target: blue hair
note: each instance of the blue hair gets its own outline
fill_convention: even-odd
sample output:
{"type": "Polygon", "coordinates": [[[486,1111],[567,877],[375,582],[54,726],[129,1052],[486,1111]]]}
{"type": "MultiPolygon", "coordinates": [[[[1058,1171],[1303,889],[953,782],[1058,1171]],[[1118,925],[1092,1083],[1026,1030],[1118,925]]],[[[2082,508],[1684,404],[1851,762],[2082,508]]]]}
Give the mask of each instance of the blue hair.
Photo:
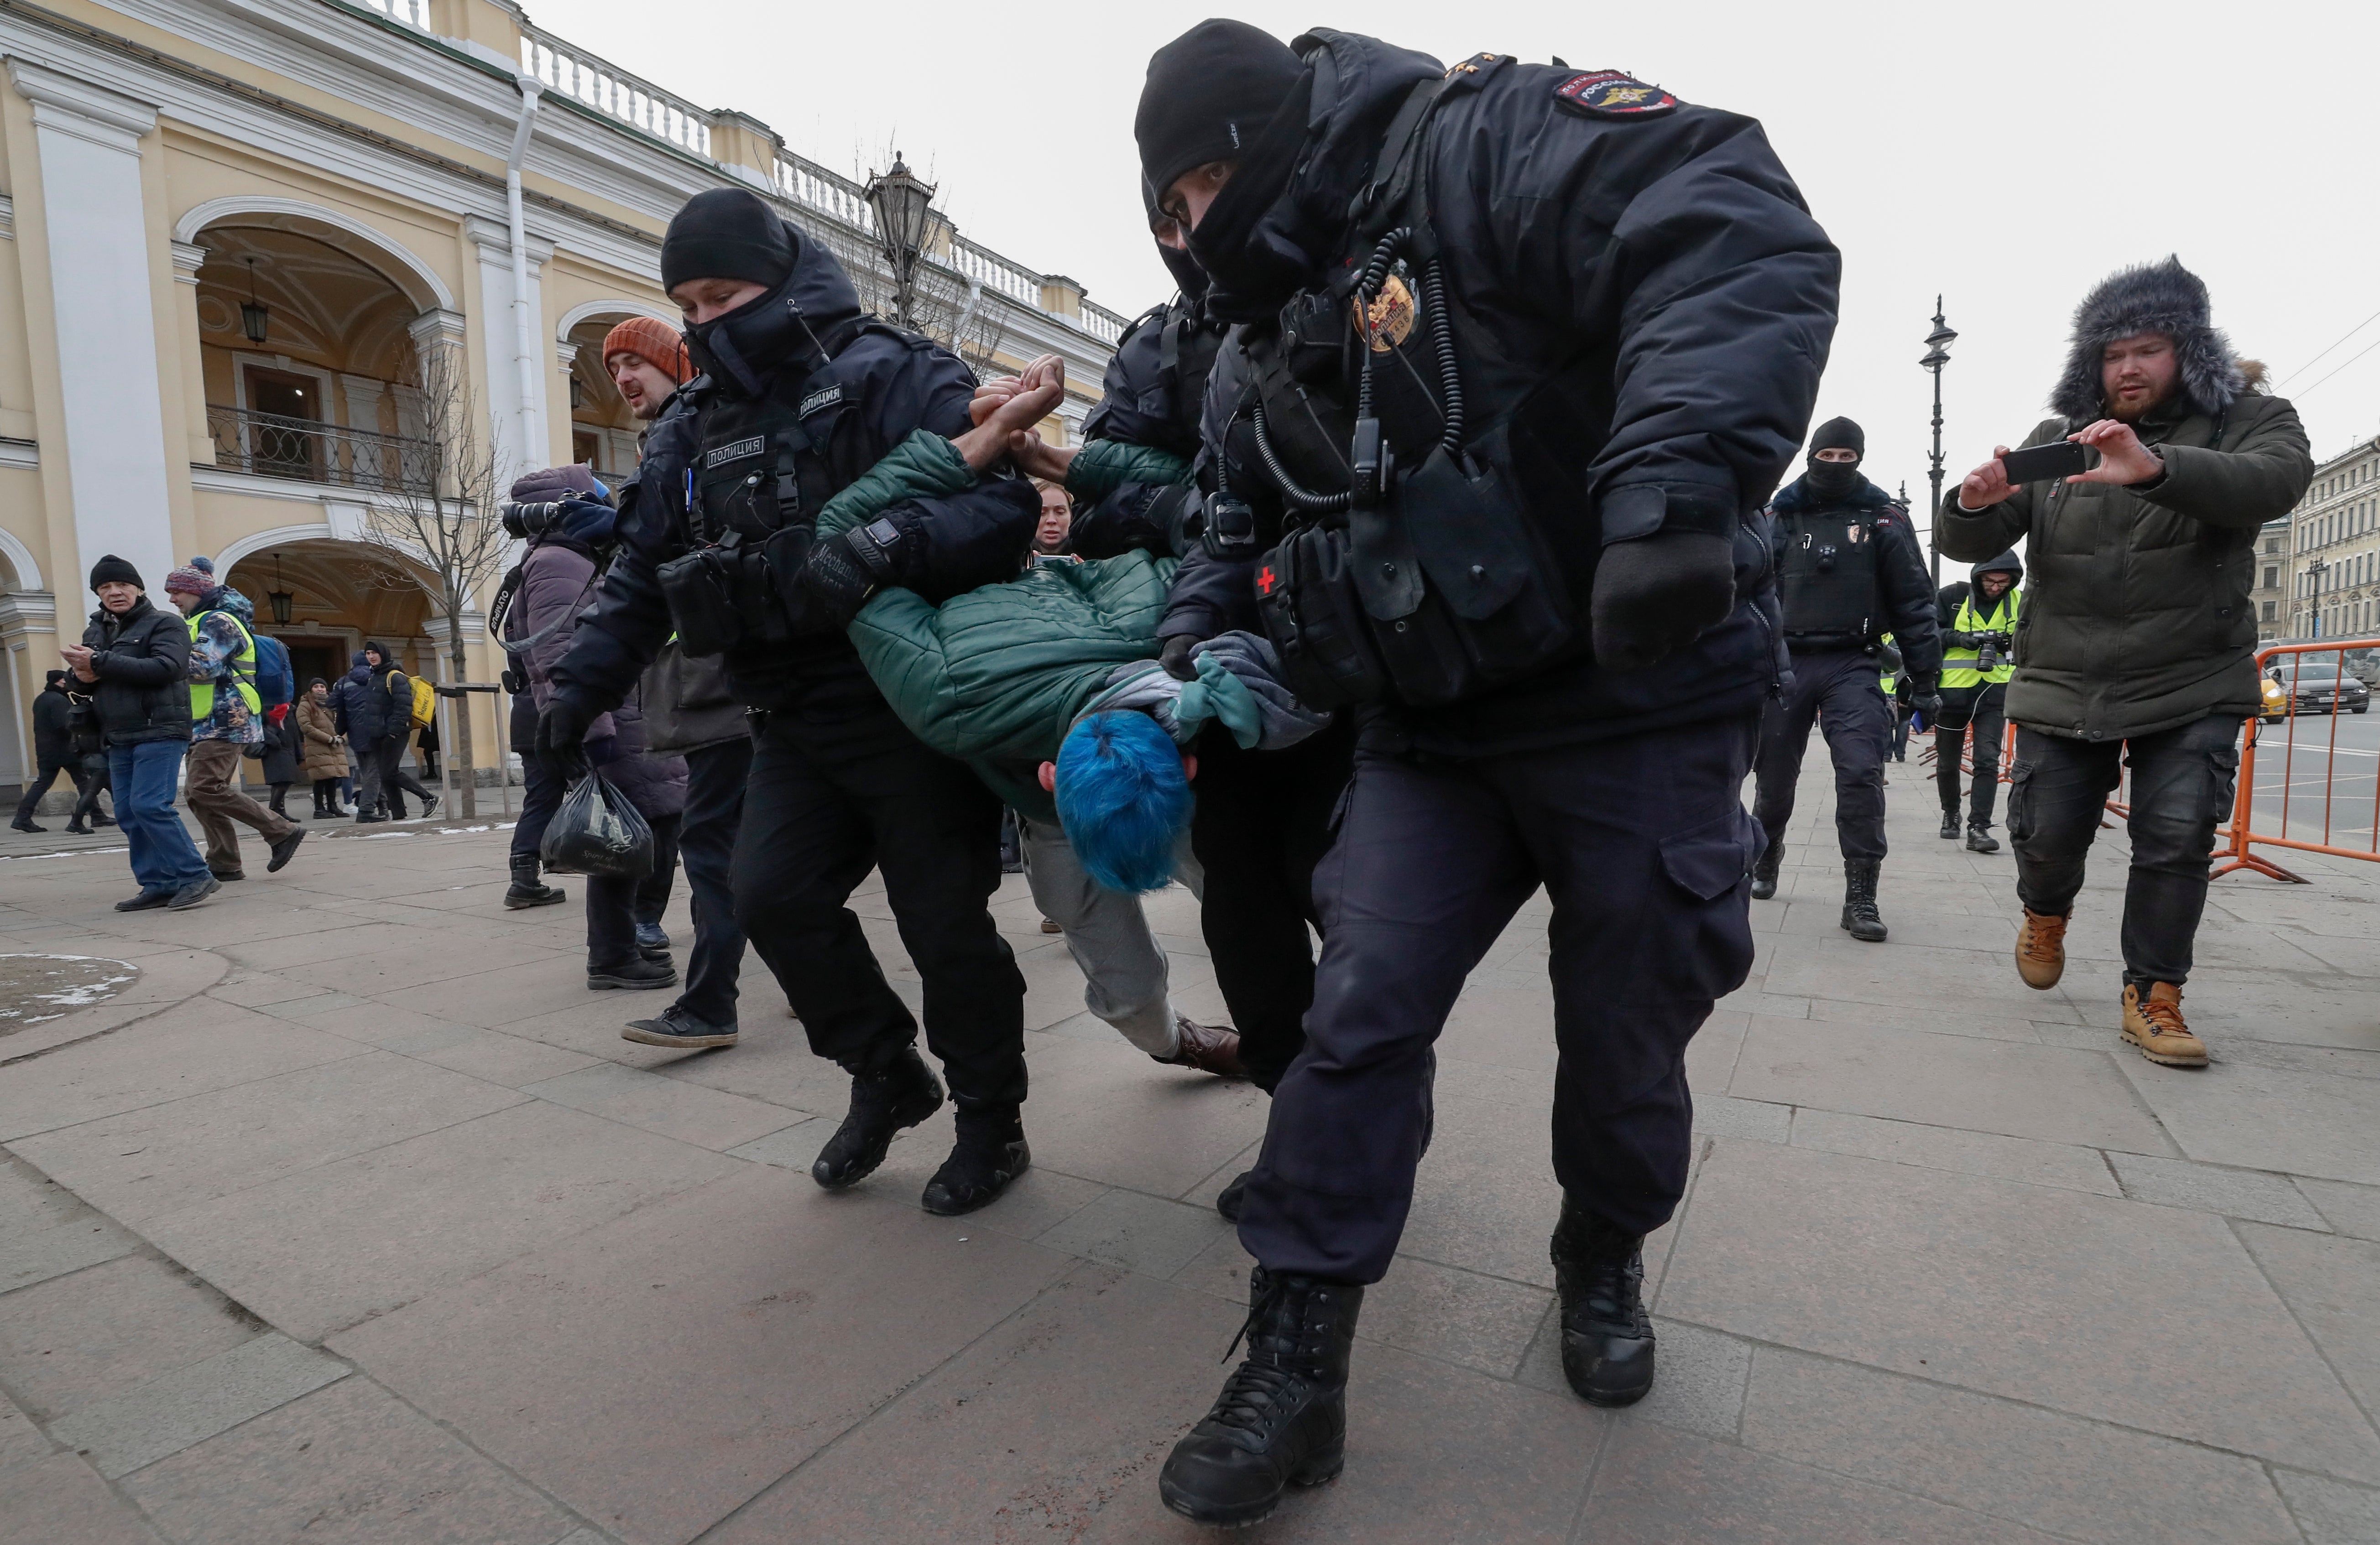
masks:
{"type": "Polygon", "coordinates": [[[1193,799],[1181,754],[1169,735],[1147,713],[1107,709],[1077,722],[1062,742],[1055,765],[1055,796],[1061,823],[1083,867],[1099,886],[1113,891],[1135,895],[1162,888],[1172,877],[1176,836],[1191,816],[1193,799]]]}

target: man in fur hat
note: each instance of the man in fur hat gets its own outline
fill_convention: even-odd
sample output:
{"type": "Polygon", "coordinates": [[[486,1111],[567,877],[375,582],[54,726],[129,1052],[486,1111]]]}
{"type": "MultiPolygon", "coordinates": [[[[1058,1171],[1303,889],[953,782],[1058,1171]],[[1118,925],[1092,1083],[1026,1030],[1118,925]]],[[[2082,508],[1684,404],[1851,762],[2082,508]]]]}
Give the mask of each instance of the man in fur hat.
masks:
{"type": "Polygon", "coordinates": [[[2214,829],[2232,802],[2241,723],[2259,709],[2255,617],[2249,597],[2258,530],[2301,498],[2313,471],[2307,438],[2290,404],[2264,392],[2261,366],[2240,360],[2212,320],[2204,284],[2172,258],[2110,275],[2077,308],[2069,361],[2049,402],[2056,414],[2025,438],[2027,447],[2070,440],[2098,453],[2092,469],[2062,479],[2011,485],[1998,448],[1946,498],[1938,529],[1944,556],[1983,561],[2026,538],[2029,573],[2006,710],[2020,728],[2008,818],[2024,911],[2014,951],[2019,975],[2038,990],[2056,985],[2064,969],[2063,936],[2107,799],[2129,766],[2132,856],[2122,928],[2122,1037],[2156,1063],[2203,1068],[2207,1050],[2179,1010],[2206,891],[2214,829]]]}

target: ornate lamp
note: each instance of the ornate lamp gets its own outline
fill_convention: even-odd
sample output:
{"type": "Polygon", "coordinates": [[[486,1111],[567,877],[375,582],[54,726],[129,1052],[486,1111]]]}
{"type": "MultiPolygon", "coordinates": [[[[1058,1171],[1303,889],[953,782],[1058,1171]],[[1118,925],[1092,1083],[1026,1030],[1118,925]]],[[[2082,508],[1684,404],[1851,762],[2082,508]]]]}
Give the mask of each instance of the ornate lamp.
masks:
{"type": "Polygon", "coordinates": [[[244,333],[252,344],[262,345],[267,340],[269,330],[269,308],[257,298],[256,259],[251,257],[247,260],[251,274],[251,298],[240,306],[244,333]]]}
{"type": "Polygon", "coordinates": [[[267,594],[269,607],[275,624],[279,626],[286,626],[290,623],[295,596],[287,589],[282,576],[277,551],[274,555],[275,572],[275,587],[267,594]]]}

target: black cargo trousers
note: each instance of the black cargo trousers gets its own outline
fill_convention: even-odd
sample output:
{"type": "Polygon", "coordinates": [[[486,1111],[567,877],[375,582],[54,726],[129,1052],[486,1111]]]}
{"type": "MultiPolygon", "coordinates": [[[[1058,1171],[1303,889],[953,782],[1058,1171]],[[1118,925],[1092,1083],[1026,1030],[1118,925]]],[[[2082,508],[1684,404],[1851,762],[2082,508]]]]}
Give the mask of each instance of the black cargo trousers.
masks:
{"type": "Polygon", "coordinates": [[[1757,733],[1750,713],[1604,741],[1463,760],[1412,760],[1360,743],[1330,850],[1314,873],[1325,938],[1304,1048],[1276,1089],[1263,1148],[1245,1195],[1239,1237],[1266,1268],[1361,1284],[1385,1274],[1410,1209],[1416,1168],[1430,1130],[1433,1047],[1467,975],[1541,884],[1551,899],[1550,960],[1558,1056],[1552,1119],[1554,1173],[1573,1200],[1630,1233],[1650,1232],[1670,1217],[1688,1177],[1691,1108],[1682,1057],[1716,1001],[1743,983],[1754,960],[1747,884],[1758,840],[1739,800],[1757,733]]]}
{"type": "Polygon", "coordinates": [[[1970,725],[1973,730],[1973,775],[1969,808],[1969,827],[1988,831],[1996,810],[1999,766],[2005,734],[2005,699],[2008,682],[1985,682],[1973,687],[1939,689],[1943,708],[1935,718],[1937,787],[1944,815],[1956,817],[1961,806],[1961,758],[1970,725]]]}
{"type": "Polygon", "coordinates": [[[772,711],[756,741],[733,862],[735,917],[801,1018],[813,1052],[856,1074],[883,1068],[917,1038],[917,1022],[885,976],[847,899],[872,867],[880,873],[901,940],[921,976],[927,1048],[941,1062],[963,1133],[1014,1137],[1027,1087],[1022,1039],[1024,980],[987,907],[1000,882],[1001,803],[965,766],[929,751],[880,703],[853,718],[809,723],[792,711],[772,711]]]}
{"type": "Polygon", "coordinates": [[[1793,679],[1781,699],[1770,699],[1763,717],[1757,756],[1755,817],[1765,829],[1771,848],[1780,840],[1795,806],[1798,780],[1814,720],[1826,737],[1834,769],[1837,797],[1835,816],[1840,851],[1846,861],[1880,860],[1886,857],[1884,763],[1889,748],[1895,706],[1881,689],[1877,657],[1857,649],[1807,654],[1796,649],[1791,654],[1793,679]]]}

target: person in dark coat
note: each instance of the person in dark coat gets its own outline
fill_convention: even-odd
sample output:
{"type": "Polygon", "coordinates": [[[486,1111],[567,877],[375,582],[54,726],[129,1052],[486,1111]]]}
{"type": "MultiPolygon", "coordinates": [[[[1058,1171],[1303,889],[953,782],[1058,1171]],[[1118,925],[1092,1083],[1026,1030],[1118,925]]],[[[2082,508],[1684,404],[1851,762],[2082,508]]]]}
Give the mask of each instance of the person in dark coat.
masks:
{"type": "Polygon", "coordinates": [[[11,824],[15,830],[40,833],[48,829],[35,824],[31,818],[39,803],[63,773],[79,799],[83,791],[79,762],[73,753],[66,670],[49,670],[43,689],[35,698],[32,715],[38,774],[25,790],[11,824]]]}
{"type": "Polygon", "coordinates": [[[264,752],[261,760],[261,773],[270,791],[269,809],[287,818],[285,803],[288,788],[299,778],[299,732],[287,704],[275,704],[264,711],[264,752]]]}
{"type": "Polygon", "coordinates": [[[71,749],[82,774],[82,793],[65,829],[73,835],[92,835],[96,828],[118,826],[113,815],[100,808],[100,795],[112,790],[108,753],[93,703],[75,698],[69,685],[71,749]]]}
{"type": "Polygon", "coordinates": [[[1246,1359],[1161,1467],[1164,1503],[1202,1523],[1249,1524],[1342,1466],[1348,1356],[1365,1288],[1390,1269],[1430,1126],[1430,1050],[1469,972],[1540,886],[1551,895],[1556,1044],[1551,1152],[1564,1198],[1551,1240],[1565,1375],[1587,1401],[1624,1406],[1651,1388],[1655,1346],[1641,1295],[1641,1238],[1672,1214],[1692,1152],[1682,1052],[1718,998],[1743,983],[1754,959],[1747,885],[1759,835],[1739,803],[1763,703],[1781,684],[1776,605],[1756,513],[1802,441],[1833,331],[1840,260],[1755,124],[1623,75],[1481,54],[1448,65],[1371,39],[1318,29],[1288,47],[1245,23],[1207,21],[1153,56],[1135,126],[1145,174],[1213,283],[1208,304],[1239,325],[1208,382],[1208,523],[1160,631],[1177,658],[1237,619],[1276,634],[1293,685],[1361,706],[1353,779],[1332,814],[1337,840],[1314,875],[1324,942],[1304,1047],[1280,1081],[1238,1226],[1252,1269],[1246,1359]]]}
{"type": "Polygon", "coordinates": [[[422,801],[424,816],[434,811],[436,798],[399,765],[411,723],[411,687],[389,649],[376,642],[370,642],[353,656],[353,667],[334,695],[340,727],[355,754],[357,769],[356,820],[358,824],[405,818],[403,792],[409,790],[422,801]]]}
{"type": "Polygon", "coordinates": [[[150,603],[134,565],[111,553],[95,563],[89,580],[102,605],[91,616],[82,643],[60,651],[74,680],[69,694],[91,704],[107,749],[118,819],[129,845],[130,863],[141,890],[115,906],[124,912],[163,907],[182,910],[204,901],[221,887],[184,827],[174,802],[178,778],[192,735],[192,707],[188,675],[191,644],[188,627],[178,614],[150,603]]]}

